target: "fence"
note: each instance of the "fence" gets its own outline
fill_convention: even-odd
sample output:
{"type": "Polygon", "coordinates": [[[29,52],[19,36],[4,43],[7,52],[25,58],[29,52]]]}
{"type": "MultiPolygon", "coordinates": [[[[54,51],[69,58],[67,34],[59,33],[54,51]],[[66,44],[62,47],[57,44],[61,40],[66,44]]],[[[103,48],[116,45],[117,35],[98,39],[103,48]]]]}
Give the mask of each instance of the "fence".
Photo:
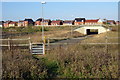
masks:
{"type": "MultiPolygon", "coordinates": [[[[75,45],[73,44],[78,43],[84,45],[88,44],[89,45],[106,45],[106,47],[109,45],[116,45],[120,44],[119,42],[118,44],[118,41],[115,40],[114,42],[107,42],[111,39],[117,39],[118,40],[120,37],[104,37],[104,42],[79,42],[88,38],[90,38],[92,37],[88,36],[84,36],[86,37],[72,38],[47,38],[47,40],[45,41],[47,41],[46,45],[49,47],[47,47],[49,51],[51,47],[52,48],[53,45],[55,49],[55,45],[61,46],[62,45],[75,45]]],[[[94,37],[93,37],[91,38],[93,39],[98,39],[94,37]]]]}
{"type": "MultiPolygon", "coordinates": [[[[78,43],[82,45],[88,44],[89,45],[100,45],[98,44],[103,45],[103,44],[106,45],[106,49],[108,45],[115,45],[120,44],[120,43],[114,42],[115,43],[109,42],[108,43],[108,39],[119,39],[120,37],[104,37],[105,41],[103,42],[98,42],[100,43],[96,42],[98,43],[94,42],[81,42],[79,41],[84,40],[88,38],[92,38],[89,36],[84,36],[86,37],[72,38],[65,38],[67,37],[61,38],[48,38],[46,39],[46,43],[44,44],[43,45],[41,50],[41,46],[36,46],[36,49],[35,47],[34,49],[34,45],[38,45],[41,43],[37,44],[39,43],[34,44],[36,43],[31,43],[30,38],[30,37],[26,39],[9,39],[11,38],[5,39],[0,39],[2,41],[7,41],[7,44],[0,44],[0,46],[3,46],[8,47],[9,51],[10,50],[12,46],[18,47],[19,45],[21,47],[28,46],[30,51],[34,53],[34,50],[37,54],[36,50],[37,48],[38,53],[40,52],[41,55],[42,53],[45,54],[45,52],[43,51],[47,50],[51,50],[49,49],[54,48],[58,46],[65,45],[75,45],[73,44],[78,43]],[[21,42],[22,41],[26,41],[29,43],[26,43],[22,44],[24,43],[20,44],[11,44],[11,41],[15,41],[13,42],[17,41],[21,42]],[[38,49],[39,47],[40,49],[39,51],[38,49]]],[[[97,39],[95,38],[91,37],[93,38],[91,39],[97,39]]]]}
{"type": "Polygon", "coordinates": [[[9,50],[11,50],[11,47],[24,47],[28,46],[30,51],[30,53],[35,54],[45,54],[45,45],[42,43],[31,43],[30,38],[30,37],[26,39],[9,39],[11,38],[5,39],[0,39],[2,41],[7,41],[7,44],[0,44],[0,46],[4,47],[8,47],[9,50]],[[11,45],[11,41],[14,41],[14,42],[15,43],[15,41],[20,41],[19,42],[23,41],[27,41],[29,43],[24,44],[26,43],[22,44],[24,43],[20,44],[22,43],[18,44],[20,43],[15,44],[14,44],[12,43],[11,45]]]}
{"type": "Polygon", "coordinates": [[[17,47],[21,46],[19,47],[25,46],[29,46],[29,49],[31,49],[30,45],[31,46],[30,36],[29,38],[25,39],[9,39],[11,38],[5,39],[0,39],[0,40],[2,43],[0,45],[2,47],[8,47],[9,51],[11,48],[11,46],[17,47]],[[22,43],[18,44],[19,43],[16,44],[12,43],[14,44],[10,43],[13,41],[21,41],[19,42],[24,41],[28,41],[28,43],[20,44],[22,43]],[[7,41],[7,44],[6,42],[4,43],[3,41],[7,41]]]}

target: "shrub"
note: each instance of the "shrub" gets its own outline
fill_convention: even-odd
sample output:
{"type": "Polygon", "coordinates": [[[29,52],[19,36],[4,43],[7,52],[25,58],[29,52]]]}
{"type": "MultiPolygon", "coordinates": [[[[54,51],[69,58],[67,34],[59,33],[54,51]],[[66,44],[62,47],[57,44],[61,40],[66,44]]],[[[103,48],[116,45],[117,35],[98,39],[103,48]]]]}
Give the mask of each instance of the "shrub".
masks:
{"type": "Polygon", "coordinates": [[[31,56],[33,55],[29,53],[24,51],[20,52],[22,51],[19,49],[15,49],[14,47],[14,50],[8,51],[9,50],[3,51],[3,64],[2,62],[3,70],[3,79],[10,79],[10,78],[14,79],[18,79],[18,78],[27,80],[29,79],[33,80],[41,78],[45,78],[43,77],[47,75],[46,73],[46,69],[44,68],[45,66],[44,64],[41,60],[37,59],[39,60],[33,59],[35,58],[31,56]]]}

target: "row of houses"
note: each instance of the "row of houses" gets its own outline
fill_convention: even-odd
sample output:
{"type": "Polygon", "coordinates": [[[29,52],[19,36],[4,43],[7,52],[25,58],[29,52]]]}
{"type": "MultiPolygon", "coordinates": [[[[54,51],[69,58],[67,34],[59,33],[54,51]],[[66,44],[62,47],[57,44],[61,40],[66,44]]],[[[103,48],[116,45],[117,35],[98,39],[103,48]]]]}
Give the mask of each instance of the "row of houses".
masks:
{"type": "Polygon", "coordinates": [[[61,20],[52,20],[52,21],[49,19],[44,19],[40,18],[35,21],[35,22],[31,19],[20,20],[16,22],[14,21],[0,21],[0,27],[6,27],[4,28],[8,27],[12,27],[19,26],[17,27],[28,26],[39,26],[43,25],[47,26],[50,25],[54,26],[61,25],[98,25],[105,24],[116,25],[120,24],[120,22],[118,21],[115,22],[114,20],[104,20],[104,21],[100,19],[97,19],[87,20],[84,18],[76,18],[73,20],[63,20],[65,21],[61,20]]]}

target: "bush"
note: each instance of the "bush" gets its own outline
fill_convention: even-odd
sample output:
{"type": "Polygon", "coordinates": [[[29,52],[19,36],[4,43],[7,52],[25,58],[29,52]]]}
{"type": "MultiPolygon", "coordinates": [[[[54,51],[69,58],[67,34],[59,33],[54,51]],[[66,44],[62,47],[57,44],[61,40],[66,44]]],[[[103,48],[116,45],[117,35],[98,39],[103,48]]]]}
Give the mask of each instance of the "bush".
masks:
{"type": "Polygon", "coordinates": [[[10,78],[14,79],[18,79],[18,78],[27,80],[29,79],[33,80],[41,78],[43,78],[47,75],[46,70],[44,67],[45,67],[45,65],[42,61],[38,59],[38,60],[31,56],[33,55],[27,52],[22,51],[22,53],[19,49],[15,49],[10,51],[6,50],[8,51],[3,51],[3,64],[2,62],[3,70],[3,79],[10,79],[10,78]]]}
{"type": "Polygon", "coordinates": [[[70,78],[118,78],[118,66],[117,62],[118,58],[117,57],[118,53],[116,52],[117,46],[116,47],[114,46],[115,47],[111,46],[108,47],[113,49],[111,50],[115,50],[115,51],[106,53],[105,46],[103,45],[83,45],[77,44],[79,45],[74,45],[74,46],[72,45],[68,47],[58,47],[56,48],[52,51],[50,51],[50,54],[46,54],[48,59],[50,59],[58,62],[59,63],[59,67],[60,71],[58,75],[59,77],[70,78]]]}

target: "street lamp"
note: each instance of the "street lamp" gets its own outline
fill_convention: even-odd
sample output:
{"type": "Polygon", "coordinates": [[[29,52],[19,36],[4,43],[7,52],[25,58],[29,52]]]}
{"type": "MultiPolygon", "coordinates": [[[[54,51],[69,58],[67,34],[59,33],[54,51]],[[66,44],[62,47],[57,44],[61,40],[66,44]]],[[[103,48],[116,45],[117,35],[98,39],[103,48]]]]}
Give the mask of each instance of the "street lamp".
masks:
{"type": "Polygon", "coordinates": [[[42,6],[42,39],[44,43],[44,27],[43,18],[44,20],[43,11],[43,4],[46,4],[46,2],[44,1],[41,2],[42,6]]]}
{"type": "MultiPolygon", "coordinates": [[[[71,39],[73,36],[73,28],[71,24],[71,39]]],[[[74,15],[73,15],[70,17],[74,18],[74,15]]]]}

